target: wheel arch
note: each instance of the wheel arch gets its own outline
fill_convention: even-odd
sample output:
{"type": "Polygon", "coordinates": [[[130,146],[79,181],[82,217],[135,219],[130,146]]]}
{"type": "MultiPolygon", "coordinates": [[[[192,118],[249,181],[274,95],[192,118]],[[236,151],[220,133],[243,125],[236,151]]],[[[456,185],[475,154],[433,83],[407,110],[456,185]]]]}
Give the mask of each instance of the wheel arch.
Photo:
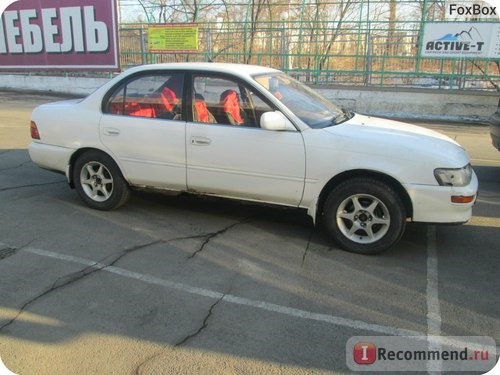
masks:
{"type": "Polygon", "coordinates": [[[69,184],[71,188],[75,188],[73,177],[73,171],[74,165],[77,159],[82,155],[88,152],[97,152],[107,156],[112,159],[117,166],[123,178],[123,174],[119,165],[113,157],[108,153],[100,149],[92,147],[85,147],[77,150],[71,155],[69,162],[67,176],[69,184]]]}
{"type": "Polygon", "coordinates": [[[316,216],[316,220],[320,221],[323,211],[324,205],[328,196],[332,189],[340,183],[350,179],[362,177],[363,178],[372,178],[382,182],[389,186],[398,194],[402,201],[404,206],[407,218],[412,217],[413,215],[413,205],[410,197],[408,193],[401,183],[393,177],[381,172],[370,170],[356,169],[358,170],[353,170],[345,171],[331,178],[324,186],[318,198],[316,216]]]}

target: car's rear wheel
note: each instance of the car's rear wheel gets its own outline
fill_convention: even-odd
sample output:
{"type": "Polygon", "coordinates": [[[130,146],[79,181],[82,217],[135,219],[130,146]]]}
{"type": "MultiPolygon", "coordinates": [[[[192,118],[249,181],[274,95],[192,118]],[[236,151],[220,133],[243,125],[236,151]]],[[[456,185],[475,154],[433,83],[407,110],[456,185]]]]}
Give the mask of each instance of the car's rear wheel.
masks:
{"type": "Polygon", "coordinates": [[[93,208],[100,210],[110,210],[115,209],[121,206],[128,200],[130,193],[128,186],[115,162],[108,156],[102,153],[95,151],[90,151],[81,155],[74,164],[73,169],[73,181],[76,189],[79,195],[86,204],[93,208]]]}
{"type": "Polygon", "coordinates": [[[337,185],[329,194],[324,205],[323,216],[323,223],[330,235],[345,249],[352,252],[364,254],[374,254],[388,249],[399,241],[405,229],[406,217],[404,206],[398,194],[388,185],[378,180],[370,178],[355,178],[337,185]]]}

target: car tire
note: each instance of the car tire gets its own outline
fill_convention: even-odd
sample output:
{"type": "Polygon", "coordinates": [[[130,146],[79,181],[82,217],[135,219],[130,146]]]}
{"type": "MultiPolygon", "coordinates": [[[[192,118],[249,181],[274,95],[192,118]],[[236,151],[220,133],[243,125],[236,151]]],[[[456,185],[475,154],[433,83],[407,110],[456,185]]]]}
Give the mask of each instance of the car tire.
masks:
{"type": "Polygon", "coordinates": [[[323,224],[327,231],[340,246],[348,251],[361,254],[374,254],[386,250],[397,243],[402,237],[406,223],[406,212],[400,196],[388,185],[376,179],[370,178],[354,178],[341,183],[331,190],[325,202],[323,213],[323,224]]]}
{"type": "Polygon", "coordinates": [[[115,162],[106,154],[96,151],[90,151],[79,156],[73,166],[73,182],[76,190],[83,201],[89,206],[95,209],[102,210],[112,210],[121,206],[129,199],[130,191],[128,186],[115,162]]]}

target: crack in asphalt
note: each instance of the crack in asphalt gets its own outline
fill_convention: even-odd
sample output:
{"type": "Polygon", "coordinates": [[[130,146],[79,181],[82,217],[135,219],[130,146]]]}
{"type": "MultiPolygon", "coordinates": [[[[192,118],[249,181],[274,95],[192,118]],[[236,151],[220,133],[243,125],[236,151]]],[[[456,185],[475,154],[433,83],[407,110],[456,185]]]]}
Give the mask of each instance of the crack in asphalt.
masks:
{"type": "Polygon", "coordinates": [[[226,295],[227,294],[223,294],[216,302],[211,305],[208,312],[203,321],[201,326],[199,327],[197,331],[193,333],[188,335],[184,338],[174,345],[174,347],[179,347],[186,343],[186,342],[200,334],[203,330],[207,328],[208,324],[208,321],[212,314],[215,307],[223,300],[226,295]]]}
{"type": "MultiPolygon", "coordinates": [[[[209,318],[213,315],[213,310],[226,296],[231,294],[233,287],[234,282],[238,275],[236,272],[234,276],[231,280],[229,290],[225,293],[214,303],[210,306],[209,310],[204,318],[201,327],[193,333],[188,335],[184,338],[175,344],[174,343],[174,348],[178,348],[184,344],[191,339],[198,335],[204,330],[208,327],[208,322],[209,318]]],[[[136,367],[134,374],[139,375],[141,374],[141,368],[147,363],[162,355],[165,350],[172,347],[169,343],[165,345],[163,345],[160,351],[152,355],[147,358],[136,367]]]]}
{"type": "Polygon", "coordinates": [[[305,250],[303,254],[301,263],[301,267],[303,267],[307,254],[309,250],[312,239],[314,232],[314,227],[312,227],[310,232],[307,244],[305,250]]]}
{"type": "MultiPolygon", "coordinates": [[[[207,328],[209,318],[212,316],[214,308],[223,300],[226,295],[227,294],[223,294],[216,302],[211,305],[200,327],[193,333],[188,335],[174,345],[174,348],[177,348],[185,344],[186,342],[200,334],[201,332],[207,328]]],[[[133,373],[137,375],[141,375],[141,368],[147,363],[162,355],[162,354],[167,348],[172,346],[169,344],[167,345],[163,345],[161,350],[154,354],[148,357],[138,365],[133,373]]]]}
{"type": "Polygon", "coordinates": [[[19,247],[12,247],[0,242],[0,260],[2,260],[14,255],[18,252],[24,248],[25,248],[30,245],[33,241],[30,241],[26,244],[22,245],[19,247]]]}
{"type": "Polygon", "coordinates": [[[106,267],[111,267],[113,266],[120,260],[125,256],[131,253],[160,243],[164,243],[165,241],[161,239],[144,244],[135,246],[131,248],[123,250],[113,261],[106,265],[106,267]]]}
{"type": "Polygon", "coordinates": [[[10,247],[8,247],[0,249],[0,260],[6,259],[7,258],[15,254],[19,251],[19,249],[10,247]]]}
{"type": "MultiPolygon", "coordinates": [[[[81,270],[59,278],[53,283],[51,287],[39,294],[24,303],[18,311],[15,317],[14,317],[9,321],[0,326],[0,331],[14,323],[24,311],[29,306],[40,299],[57,290],[74,283],[82,279],[87,276],[99,271],[105,268],[113,266],[115,264],[126,255],[130,254],[130,253],[153,245],[162,242],[157,240],[152,242],[140,245],[121,251],[119,255],[114,257],[112,261],[106,264],[101,262],[96,262],[86,267],[81,270]]],[[[17,251],[21,250],[23,248],[19,248],[17,251]]]]}
{"type": "Polygon", "coordinates": [[[2,192],[19,189],[23,188],[36,187],[42,186],[53,185],[62,183],[66,183],[66,181],[56,181],[58,182],[53,182],[37,184],[33,184],[27,185],[17,186],[5,188],[0,189],[0,192],[2,192]]]}
{"type": "MultiPolygon", "coordinates": [[[[32,304],[56,290],[74,283],[94,273],[109,267],[113,266],[124,257],[132,252],[160,243],[167,243],[190,239],[206,238],[197,250],[186,259],[193,259],[199,252],[203,251],[204,247],[214,238],[226,232],[236,226],[250,219],[250,216],[232,224],[218,231],[211,233],[175,238],[167,240],[165,239],[158,239],[154,241],[123,250],[118,255],[113,257],[111,261],[104,263],[108,257],[101,261],[96,262],[74,273],[60,277],[53,283],[51,287],[27,301],[23,304],[16,315],[9,321],[0,326],[0,331],[14,323],[25,310],[32,304]]],[[[179,347],[198,335],[207,328],[209,320],[213,313],[214,308],[223,300],[226,294],[223,294],[216,302],[211,305],[200,327],[193,333],[188,335],[173,346],[179,347]]],[[[143,366],[147,363],[160,355],[164,350],[149,357],[139,364],[136,369],[135,374],[139,374],[143,366]]],[[[64,181],[50,183],[24,186],[2,189],[0,191],[10,190],[27,187],[56,184],[64,181]]],[[[19,251],[21,249],[16,249],[15,252],[19,251]]]]}
{"type": "Polygon", "coordinates": [[[18,165],[13,167],[9,167],[1,169],[0,168],[0,172],[7,171],[7,170],[11,170],[23,167],[24,165],[32,163],[32,162],[33,161],[30,160],[26,161],[18,165]]]}
{"type": "Polygon", "coordinates": [[[191,239],[195,239],[204,238],[210,235],[205,233],[203,234],[199,234],[190,236],[178,237],[164,240],[165,243],[169,243],[173,242],[186,240],[191,239]]]}
{"type": "MultiPolygon", "coordinates": [[[[206,234],[176,238],[170,240],[158,239],[154,241],[123,250],[118,255],[113,257],[111,261],[103,263],[111,257],[107,257],[102,261],[96,262],[74,273],[60,277],[53,283],[51,287],[27,301],[22,305],[15,317],[0,326],[0,331],[14,323],[24,311],[29,306],[38,300],[58,289],[67,286],[80,280],[87,276],[99,271],[105,268],[113,266],[125,256],[135,251],[160,243],[165,243],[182,240],[207,237],[198,250],[187,258],[190,259],[203,250],[205,246],[211,239],[224,233],[235,226],[241,224],[250,218],[246,218],[216,232],[206,234]]],[[[213,309],[222,299],[224,295],[210,308],[208,316],[205,319],[202,326],[197,332],[187,337],[181,341],[180,345],[190,338],[195,336],[206,327],[206,322],[213,309]]],[[[1,251],[5,251],[6,257],[12,255],[21,249],[6,248],[1,251]]],[[[31,185],[25,187],[54,184],[63,182],[64,181],[46,184],[31,185]]],[[[15,188],[8,188],[6,189],[0,189],[0,191],[10,190],[15,188]]]]}
{"type": "Polygon", "coordinates": [[[79,271],[58,278],[52,285],[52,289],[56,289],[60,287],[68,285],[79,280],[88,275],[106,268],[114,266],[115,264],[125,256],[135,251],[163,242],[162,240],[158,240],[148,243],[139,245],[126,249],[122,251],[117,255],[111,255],[105,258],[101,261],[96,262],[93,264],[79,271]],[[111,258],[112,260],[107,262],[107,260],[111,258]]]}
{"type": "Polygon", "coordinates": [[[246,221],[250,219],[250,217],[243,219],[228,226],[218,231],[211,233],[210,233],[203,235],[199,235],[195,238],[202,238],[206,237],[198,249],[189,256],[188,255],[187,259],[191,259],[193,258],[199,253],[204,250],[205,246],[214,238],[224,233],[238,225],[239,225],[246,221]]]}

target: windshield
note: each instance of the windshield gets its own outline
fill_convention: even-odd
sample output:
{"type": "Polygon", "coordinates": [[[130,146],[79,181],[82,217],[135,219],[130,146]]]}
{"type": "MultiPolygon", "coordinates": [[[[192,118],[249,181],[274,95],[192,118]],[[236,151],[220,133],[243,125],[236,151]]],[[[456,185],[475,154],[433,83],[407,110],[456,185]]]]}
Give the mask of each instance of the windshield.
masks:
{"type": "Polygon", "coordinates": [[[293,112],[299,118],[312,128],[321,128],[338,124],[351,118],[354,115],[331,102],[313,90],[298,81],[283,73],[262,74],[253,78],[262,86],[271,93],[293,112]]]}

